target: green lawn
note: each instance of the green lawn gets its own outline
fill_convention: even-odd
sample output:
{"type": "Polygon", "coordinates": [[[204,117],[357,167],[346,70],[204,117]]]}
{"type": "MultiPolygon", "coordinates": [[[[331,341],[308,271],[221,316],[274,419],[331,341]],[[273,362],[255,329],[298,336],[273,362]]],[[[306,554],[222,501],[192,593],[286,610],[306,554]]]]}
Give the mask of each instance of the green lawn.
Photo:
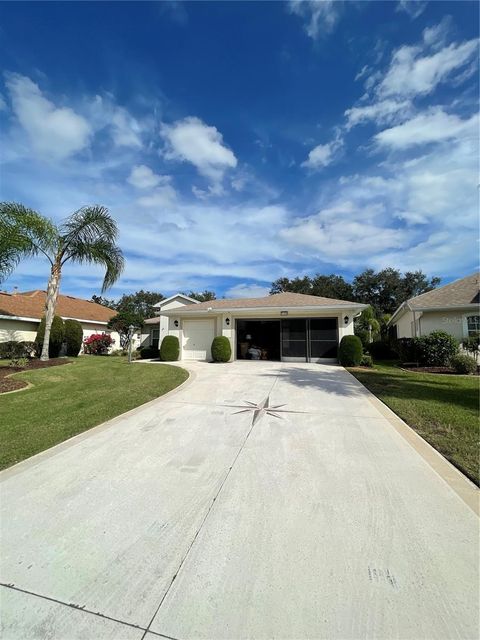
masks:
{"type": "Polygon", "coordinates": [[[4,468],[31,456],[90,428],[170,391],[188,378],[188,373],[179,367],[163,364],[128,364],[125,358],[117,357],[81,356],[69,364],[15,374],[33,384],[32,388],[0,396],[0,468],[4,468]]]}
{"type": "Polygon", "coordinates": [[[476,483],[480,485],[479,468],[479,377],[474,377],[404,372],[392,363],[383,362],[375,365],[374,369],[349,369],[352,374],[387,405],[419,434],[476,483]]]}

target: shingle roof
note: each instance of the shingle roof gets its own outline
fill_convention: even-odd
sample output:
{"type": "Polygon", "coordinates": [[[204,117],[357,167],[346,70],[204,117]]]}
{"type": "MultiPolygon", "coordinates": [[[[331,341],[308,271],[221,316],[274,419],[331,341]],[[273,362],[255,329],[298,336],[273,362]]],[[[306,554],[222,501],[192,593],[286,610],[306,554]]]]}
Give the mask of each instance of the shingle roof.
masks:
{"type": "MultiPolygon", "coordinates": [[[[45,291],[37,290],[32,291],[22,292],[10,294],[0,292],[0,315],[24,317],[40,319],[44,316],[44,308],[46,295],[45,291]]],[[[65,318],[75,318],[81,320],[87,320],[101,322],[108,322],[116,313],[116,311],[93,302],[71,296],[58,294],[56,313],[65,318]]]]}
{"type": "Polygon", "coordinates": [[[478,304],[480,300],[479,290],[480,274],[477,272],[475,273],[446,285],[415,297],[408,300],[408,305],[412,308],[418,309],[429,308],[435,308],[458,307],[464,305],[469,305],[478,304]]]}
{"type": "Polygon", "coordinates": [[[291,308],[314,307],[334,307],[338,306],[343,307],[362,306],[359,303],[317,296],[286,292],[258,298],[240,298],[211,300],[194,305],[190,305],[179,308],[173,309],[171,313],[191,313],[193,314],[210,309],[215,310],[229,310],[251,308],[291,308]]]}

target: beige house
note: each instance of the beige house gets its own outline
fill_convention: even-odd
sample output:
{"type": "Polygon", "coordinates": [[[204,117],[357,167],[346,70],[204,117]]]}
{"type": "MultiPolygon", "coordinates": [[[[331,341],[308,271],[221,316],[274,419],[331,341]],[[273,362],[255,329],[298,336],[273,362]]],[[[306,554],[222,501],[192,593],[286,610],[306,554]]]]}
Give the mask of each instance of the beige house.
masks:
{"type": "Polygon", "coordinates": [[[342,337],[354,333],[354,319],[367,305],[347,301],[293,293],[281,293],[260,298],[234,299],[220,299],[200,303],[179,294],[159,303],[160,317],[145,321],[150,331],[150,343],[154,345],[166,335],[174,335],[178,337],[181,349],[180,358],[184,360],[211,360],[211,344],[215,336],[227,336],[232,346],[232,360],[251,358],[250,350],[255,347],[260,359],[302,362],[313,362],[336,359],[338,344],[342,337]]]}
{"type": "MultiPolygon", "coordinates": [[[[38,289],[33,291],[8,293],[0,291],[0,342],[15,341],[34,341],[39,323],[44,314],[46,292],[38,289]]],[[[82,324],[84,339],[95,333],[109,333],[115,342],[113,348],[119,348],[120,344],[118,333],[110,331],[107,326],[109,320],[116,315],[116,311],[90,301],[66,295],[59,294],[57,303],[56,313],[64,319],[76,319],[82,324]]]]}
{"type": "Polygon", "coordinates": [[[460,341],[472,336],[477,335],[480,330],[480,317],[479,272],[466,277],[439,288],[410,299],[403,303],[395,312],[389,322],[390,332],[395,338],[406,338],[419,337],[437,330],[446,331],[460,341]]]}

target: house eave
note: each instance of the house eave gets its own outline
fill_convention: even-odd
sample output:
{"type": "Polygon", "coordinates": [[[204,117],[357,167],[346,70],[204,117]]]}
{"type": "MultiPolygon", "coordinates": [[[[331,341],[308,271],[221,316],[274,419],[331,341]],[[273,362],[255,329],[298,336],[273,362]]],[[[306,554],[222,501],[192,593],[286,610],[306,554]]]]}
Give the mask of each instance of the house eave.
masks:
{"type": "Polygon", "coordinates": [[[355,303],[350,305],[338,305],[320,306],[316,305],[296,306],[287,306],[247,307],[229,307],[202,309],[198,310],[193,308],[185,309],[180,308],[162,311],[162,315],[169,316],[187,316],[201,314],[212,315],[226,313],[244,313],[269,312],[278,313],[282,311],[295,312],[311,311],[324,312],[332,311],[363,310],[370,305],[355,303]]]}
{"type": "MultiPolygon", "coordinates": [[[[27,317],[8,315],[0,314],[0,320],[10,320],[27,322],[31,322],[40,323],[41,318],[27,317]]],[[[98,324],[107,326],[109,322],[97,320],[89,320],[77,318],[75,317],[61,316],[64,320],[71,319],[76,320],[81,323],[92,324],[98,324]]]]}

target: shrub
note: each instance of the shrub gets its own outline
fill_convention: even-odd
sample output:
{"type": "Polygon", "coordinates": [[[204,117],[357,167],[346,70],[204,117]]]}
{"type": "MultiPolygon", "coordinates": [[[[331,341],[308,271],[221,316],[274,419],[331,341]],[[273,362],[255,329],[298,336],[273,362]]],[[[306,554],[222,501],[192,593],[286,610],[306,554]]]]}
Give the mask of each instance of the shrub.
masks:
{"type": "Polygon", "coordinates": [[[385,341],[375,341],[367,345],[366,348],[370,355],[376,360],[387,360],[396,359],[397,355],[394,351],[389,341],[383,340],[385,341]]]}
{"type": "Polygon", "coordinates": [[[72,319],[68,319],[64,321],[66,349],[66,355],[70,357],[77,357],[81,349],[83,340],[83,330],[81,324],[76,320],[72,319]]]}
{"type": "Polygon", "coordinates": [[[355,327],[355,335],[360,338],[363,348],[366,349],[370,346],[369,341],[369,333],[367,329],[364,329],[355,327]]]}
{"type": "Polygon", "coordinates": [[[450,359],[458,353],[458,342],[448,333],[441,331],[435,331],[427,335],[418,338],[416,342],[418,349],[420,362],[428,366],[448,366],[450,359]]]}
{"type": "Polygon", "coordinates": [[[153,346],[149,346],[141,347],[138,350],[139,354],[139,358],[144,359],[149,359],[158,358],[159,356],[159,351],[158,347],[151,345],[153,346]]]}
{"type": "MultiPolygon", "coordinates": [[[[65,335],[64,320],[59,316],[55,315],[53,319],[50,333],[49,346],[49,357],[54,358],[58,357],[62,348],[64,341],[65,335]]],[[[42,319],[38,328],[35,342],[37,343],[37,351],[39,356],[43,347],[45,328],[45,317],[42,319]]]]}
{"type": "Polygon", "coordinates": [[[179,341],[177,337],[168,335],[163,338],[160,349],[160,359],[163,361],[177,361],[179,357],[180,349],[179,345],[179,341]]]}
{"type": "Polygon", "coordinates": [[[419,349],[418,338],[401,338],[396,340],[395,347],[398,357],[401,362],[418,362],[420,358],[419,357],[419,349]]]}
{"type": "Polygon", "coordinates": [[[15,357],[11,359],[9,363],[9,367],[16,368],[26,368],[29,362],[28,358],[24,357],[15,357]]]}
{"type": "Polygon", "coordinates": [[[128,355],[128,351],[123,349],[115,349],[110,352],[110,356],[126,356],[128,355]]]}
{"type": "Polygon", "coordinates": [[[472,374],[476,372],[477,368],[477,364],[475,359],[468,355],[456,354],[450,360],[450,366],[454,369],[456,373],[461,374],[472,374]]]}
{"type": "Polygon", "coordinates": [[[354,335],[348,335],[343,337],[340,343],[338,355],[339,361],[343,366],[357,366],[360,364],[363,353],[362,343],[359,337],[354,335]]]}
{"type": "Polygon", "coordinates": [[[360,362],[360,366],[369,367],[373,367],[373,360],[371,356],[367,354],[363,354],[363,355],[360,362]]]}
{"type": "Polygon", "coordinates": [[[213,339],[211,347],[211,352],[212,358],[214,362],[228,362],[231,357],[231,347],[229,339],[225,336],[218,336],[213,339]]]}
{"type": "Polygon", "coordinates": [[[110,335],[105,333],[100,334],[93,334],[84,340],[84,349],[85,353],[89,354],[98,355],[108,355],[109,349],[114,342],[110,335]]]}
{"type": "Polygon", "coordinates": [[[35,342],[23,341],[25,342],[9,341],[8,342],[0,343],[0,359],[6,359],[25,358],[34,357],[36,350],[35,342]]]}

